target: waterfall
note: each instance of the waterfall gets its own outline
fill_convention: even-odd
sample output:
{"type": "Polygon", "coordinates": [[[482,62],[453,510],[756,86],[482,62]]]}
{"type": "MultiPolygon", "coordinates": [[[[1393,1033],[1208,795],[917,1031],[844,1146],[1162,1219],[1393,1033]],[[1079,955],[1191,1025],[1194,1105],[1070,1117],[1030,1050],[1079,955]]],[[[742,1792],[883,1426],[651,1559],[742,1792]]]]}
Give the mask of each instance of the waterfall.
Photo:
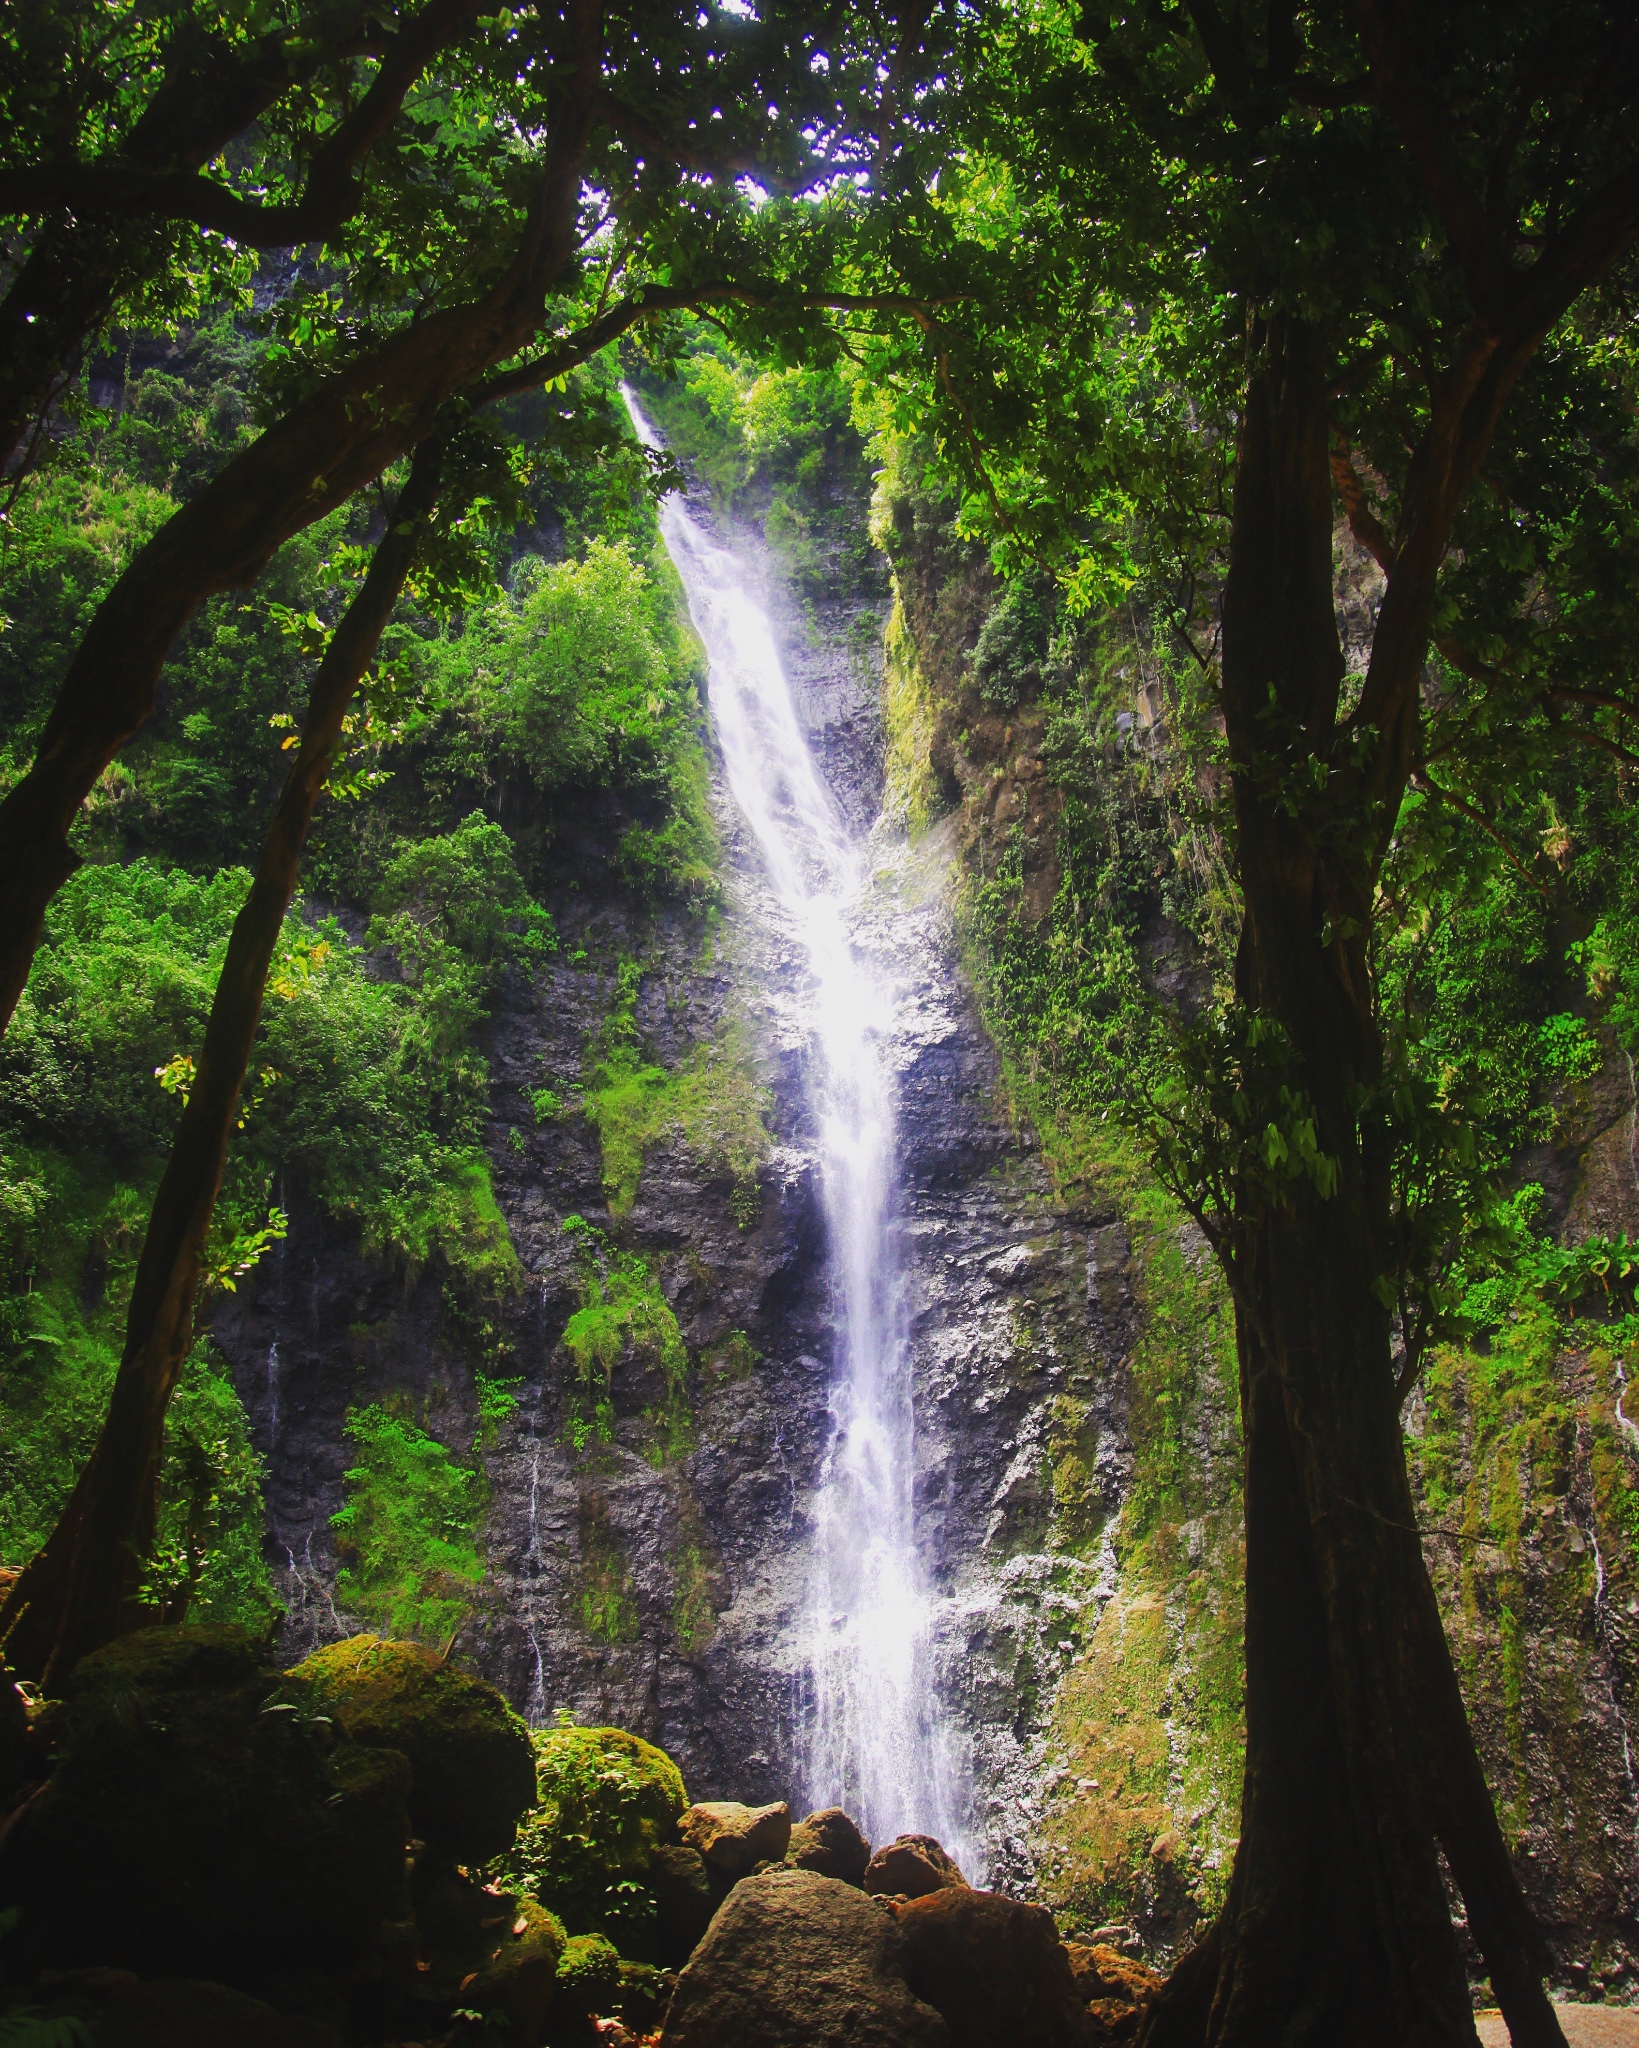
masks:
{"type": "MultiPolygon", "coordinates": [[[[864,848],[852,841],[803,736],[769,623],[736,556],[713,540],[674,494],[660,509],[661,530],[708,655],[710,709],[731,795],[753,833],[779,911],[807,963],[813,1045],[809,1074],[819,1139],[836,1333],[830,1440],[816,1494],[809,1611],[805,1618],[804,1795],[813,1806],[843,1805],[876,1842],[902,1831],[925,1831],[953,1844],[955,1818],[930,1658],[931,1601],[916,1551],[913,1500],[914,1430],[903,1284],[897,1256],[895,1099],[884,1050],[895,1021],[891,991],[850,945],[849,920],[865,894],[864,848]]],[[[636,431],[646,445],[658,445],[630,390],[623,391],[636,431]]]]}

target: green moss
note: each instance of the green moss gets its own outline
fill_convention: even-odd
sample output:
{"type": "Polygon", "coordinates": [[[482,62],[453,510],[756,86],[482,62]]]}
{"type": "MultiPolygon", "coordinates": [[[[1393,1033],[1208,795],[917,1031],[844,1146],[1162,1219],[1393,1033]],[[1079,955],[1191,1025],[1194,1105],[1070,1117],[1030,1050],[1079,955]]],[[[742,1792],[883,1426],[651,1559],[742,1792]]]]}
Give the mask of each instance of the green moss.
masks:
{"type": "Polygon", "coordinates": [[[771,1142],[766,1125],[769,1092],[757,1077],[743,1034],[731,1026],[717,1044],[697,1046],[682,1067],[669,1071],[642,1057],[634,1017],[642,969],[632,960],[618,969],[616,1002],[593,1047],[582,1102],[583,1112],[598,1130],[602,1149],[604,1184],[612,1216],[624,1216],[634,1204],[646,1152],[664,1137],[680,1139],[707,1168],[732,1176],[737,1197],[746,1189],[755,1197],[757,1171],[767,1159],[771,1142]]]}
{"type": "Polygon", "coordinates": [[[409,1768],[402,1756],[342,1742],[304,1683],[269,1669],[261,1648],[235,1628],[142,1630],[83,1660],[69,1678],[57,1724],[58,1764],[43,1796],[26,1808],[8,1837],[0,1906],[24,1909],[7,1965],[112,1966],[159,1976],[204,1976],[228,1984],[262,1981],[300,1956],[308,1969],[345,1966],[386,1918],[402,1911],[409,1768]]]}
{"type": "Polygon", "coordinates": [[[637,1356],[652,1361],[661,1370],[661,1396],[646,1408],[644,1452],[657,1467],[674,1461],[694,1446],[694,1420],[688,1392],[689,1356],[675,1315],[662,1293],[654,1267],[641,1253],[615,1251],[604,1236],[578,1217],[569,1217],[563,1226],[577,1235],[580,1305],[565,1326],[562,1339],[575,1371],[566,1432],[577,1451],[584,1452],[612,1442],[614,1417],[610,1393],[611,1378],[629,1344],[637,1356]]]}
{"type": "Polygon", "coordinates": [[[486,1496],[482,1472],[454,1463],[447,1448],[407,1418],[377,1404],[349,1414],[346,1433],[360,1452],[359,1463],[346,1473],[347,1499],[332,1519],[343,1564],[336,1583],[340,1603],[390,1635],[439,1644],[451,1637],[470,1609],[485,1569],[475,1540],[486,1496]]]}
{"type": "MultiPolygon", "coordinates": [[[[1239,1502],[1233,1328],[1227,1295],[1216,1268],[1173,1205],[1143,1178],[1119,1134],[1100,1121],[1043,1113],[1044,1150],[1058,1185],[1117,1201],[1130,1243],[1129,1276],[1140,1315],[1140,1335],[1131,1355],[1133,1483],[1109,1537],[1121,1569],[1116,1591],[1052,1700],[1048,1752],[1065,1774],[1044,1822],[1041,1894],[1071,1932],[1149,1913],[1210,1917],[1225,1896],[1236,1832],[1244,1742],[1242,1639],[1244,1546],[1239,1502]]],[[[1094,1532],[1080,1475],[1086,1457],[1076,1403],[1064,1403],[1053,1417],[1055,1541],[1086,1555],[1094,1532]]],[[[1014,1075],[1015,1098],[1027,1101],[1033,1091],[1014,1075]]]]}
{"type": "Polygon", "coordinates": [[[529,1731],[494,1688],[417,1645],[360,1636],[321,1649],[295,1668],[292,1676],[334,1716],[343,1734],[364,1746],[394,1750],[408,1759],[411,1771],[409,1811],[412,1827],[430,1846],[465,1864],[499,1855],[511,1844],[518,1819],[535,1801],[535,1762],[529,1731]]]}
{"type": "Polygon", "coordinates": [[[610,1644],[635,1642],[638,1632],[638,1615],[632,1578],[620,1539],[609,1518],[607,1501],[594,1491],[582,1497],[576,1611],[581,1627],[594,1639],[610,1644]]]}
{"type": "Polygon", "coordinates": [[[941,807],[939,787],[930,756],[938,719],[935,700],[921,672],[916,648],[905,623],[903,608],[896,596],[885,634],[882,698],[886,743],[884,810],[903,817],[914,840],[926,831],[941,807]]]}
{"type": "Polygon", "coordinates": [[[602,2015],[620,1994],[621,1960],[615,1945],[602,1933],[570,1936],[558,1961],[555,2004],[563,2015],[602,2015]]]}
{"type": "Polygon", "coordinates": [[[711,1596],[713,1571],[717,1562],[693,1493],[684,1490],[676,1509],[677,1538],[671,1553],[672,1595],[671,1618],[678,1649],[685,1656],[698,1655],[708,1647],[716,1635],[717,1615],[711,1596]]]}
{"type": "Polygon", "coordinates": [[[644,1954],[654,1930],[655,1899],[647,1878],[654,1851],[671,1838],[674,1822],[687,1804],[682,1778],[665,1752],[622,1730],[563,1725],[534,1734],[538,1795],[511,1851],[490,1868],[494,1881],[531,1892],[574,1933],[602,1932],[615,1938],[626,1953],[644,1954]]]}

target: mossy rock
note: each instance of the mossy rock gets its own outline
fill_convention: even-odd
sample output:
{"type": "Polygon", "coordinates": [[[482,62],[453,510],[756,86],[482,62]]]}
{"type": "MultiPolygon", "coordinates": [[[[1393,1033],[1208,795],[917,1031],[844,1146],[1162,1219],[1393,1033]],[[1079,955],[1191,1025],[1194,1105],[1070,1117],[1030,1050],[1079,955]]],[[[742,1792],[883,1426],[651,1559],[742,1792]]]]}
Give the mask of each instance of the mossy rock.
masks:
{"type": "Polygon", "coordinates": [[[561,1923],[535,1901],[486,1889],[448,1862],[421,1857],[413,1887],[418,1951],[400,2024],[417,2037],[443,2033],[455,2009],[480,2012],[514,2048],[526,2048],[537,2041],[554,2001],[557,1966],[567,1940],[561,1923]]]}
{"type": "Polygon", "coordinates": [[[66,1967],[102,1964],[252,1986],[289,1967],[338,1968],[360,1953],[382,1921],[402,1911],[409,1767],[401,1755],[349,1745],[308,1690],[264,1668],[259,1648],[238,1630],[212,1627],[143,1631],[86,1658],[72,1675],[53,1723],[58,1758],[50,1782],[19,1816],[0,1850],[0,1905],[22,1909],[11,1955],[19,1962],[66,1967]]]}
{"type": "Polygon", "coordinates": [[[615,1946],[603,1934],[593,1933],[569,1938],[558,1961],[555,2001],[556,2016],[564,2020],[608,2015],[621,1996],[621,1958],[615,1946]]]}
{"type": "Polygon", "coordinates": [[[413,1828],[428,1844],[464,1863],[477,1863],[501,1854],[512,1842],[518,1821],[536,1797],[536,1764],[528,1729],[492,1685],[459,1670],[423,1647],[364,1635],[319,1650],[290,1674],[322,1700],[350,1741],[369,1747],[399,1751],[409,1760],[412,1777],[409,1810],[413,1828]]]}
{"type": "Polygon", "coordinates": [[[658,1938],[650,1866],[657,1850],[671,1839],[677,1817],[688,1805],[682,1779],[674,1763],[656,1746],[618,1729],[559,1727],[534,1734],[538,1797],[511,1850],[491,1867],[500,1882],[526,1889],[561,1917],[572,1933],[609,1933],[627,1955],[648,1958],[658,1938]]]}

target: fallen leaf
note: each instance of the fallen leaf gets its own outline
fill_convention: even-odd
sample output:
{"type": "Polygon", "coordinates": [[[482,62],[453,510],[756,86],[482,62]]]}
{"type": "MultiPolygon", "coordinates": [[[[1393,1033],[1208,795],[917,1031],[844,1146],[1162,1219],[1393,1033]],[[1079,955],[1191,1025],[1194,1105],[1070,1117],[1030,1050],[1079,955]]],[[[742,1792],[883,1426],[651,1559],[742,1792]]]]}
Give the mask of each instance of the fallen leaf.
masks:
{"type": "Polygon", "coordinates": [[[415,1966],[418,1972],[427,1973],[431,1970],[432,1966],[430,1962],[425,1960],[418,1960],[415,1966]]]}
{"type": "Polygon", "coordinates": [[[521,1916],[512,1924],[512,1932],[514,1936],[521,1936],[526,1933],[528,1926],[527,1917],[521,1916]]]}
{"type": "Polygon", "coordinates": [[[472,1972],[462,1979],[457,1992],[464,1992],[471,1983],[475,1981],[478,1972],[472,1972]]]}

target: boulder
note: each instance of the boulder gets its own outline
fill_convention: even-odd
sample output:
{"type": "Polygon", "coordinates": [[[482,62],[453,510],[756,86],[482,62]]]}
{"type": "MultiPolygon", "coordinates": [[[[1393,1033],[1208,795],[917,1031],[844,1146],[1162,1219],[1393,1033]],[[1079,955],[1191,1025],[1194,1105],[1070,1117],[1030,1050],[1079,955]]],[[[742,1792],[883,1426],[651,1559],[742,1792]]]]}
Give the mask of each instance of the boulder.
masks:
{"type": "Polygon", "coordinates": [[[416,1834],[464,1864],[496,1857],[511,1844],[520,1816],[535,1802],[536,1762],[528,1729],[493,1686],[463,1672],[421,1646],[364,1635],[322,1648],[296,1667],[291,1677],[324,1704],[348,1739],[367,1747],[394,1750],[407,1757],[411,1768],[410,1819],[416,1834]]]}
{"type": "Polygon", "coordinates": [[[853,1887],[810,1871],[784,1867],[745,1878],[729,1895],[677,1982],[661,2036],[661,2048],[949,2048],[950,2035],[939,2014],[913,1996],[906,1982],[907,1945],[890,1912],[853,1887]]]}
{"type": "Polygon", "coordinates": [[[699,1852],[708,1867],[734,1880],[747,1874],[761,1861],[777,1862],[785,1856],[791,1834],[789,1810],[784,1801],[755,1809],[733,1801],[699,1803],[688,1808],[678,1821],[677,1832],[683,1843],[699,1852]]]}
{"type": "Polygon", "coordinates": [[[518,2048],[534,2048],[554,2001],[558,1964],[567,1942],[561,1923],[531,1898],[518,1898],[483,1886],[448,1860],[423,1850],[416,1859],[412,1959],[394,2032],[410,2031],[418,2038],[444,2034],[452,2008],[482,2012],[493,2033],[518,2048]]]}
{"type": "Polygon", "coordinates": [[[792,1829],[785,1860],[792,1865],[857,1886],[862,1885],[871,1854],[871,1846],[848,1815],[839,1808],[827,1808],[809,1815],[792,1829]]]}
{"type": "Polygon", "coordinates": [[[260,1650],[240,1630],[220,1626],[142,1630],[84,1659],[70,1676],[52,1722],[58,1762],[51,1777],[17,1814],[0,1846],[0,1906],[22,1909],[7,1959],[26,1967],[123,1966],[154,1977],[202,1977],[251,1989],[293,1964],[320,1971],[350,1965],[384,1921],[402,1916],[410,1768],[401,1754],[347,1743],[305,1689],[264,1668],[260,1650]]]}
{"type": "Polygon", "coordinates": [[[651,1865],[660,1847],[672,1843],[675,1821],[687,1803],[682,1780],[673,1762],[657,1747],[618,1729],[567,1726],[534,1733],[536,1796],[511,1848],[488,1868],[490,1877],[505,1889],[527,1890],[561,1918],[571,1933],[606,1932],[626,1954],[642,1958],[658,1941],[657,1895],[651,1883],[651,1865]]]}
{"type": "Polygon", "coordinates": [[[697,1851],[682,1844],[664,1844],[654,1851],[647,1876],[656,1906],[656,1925],[659,1953],[665,1961],[680,1967],[703,1937],[719,1902],[719,1891],[713,1886],[704,1860],[697,1851]]]}
{"type": "Polygon", "coordinates": [[[1078,1995],[1095,2023],[1095,2039],[1121,2041],[1135,2035],[1146,2003],[1160,1988],[1164,1980],[1146,1966],[1105,1944],[1064,1943],[1078,1995]]]}
{"type": "Polygon", "coordinates": [[[461,2006],[484,2013],[486,2021],[502,2020],[513,2048],[535,2048],[549,2012],[554,2009],[558,1974],[567,1945],[561,1924],[533,1900],[507,1903],[517,1909],[495,1936],[486,1961],[471,1979],[457,1989],[461,2006]]]}
{"type": "Polygon", "coordinates": [[[614,1945],[603,1934],[589,1934],[570,1937],[557,1964],[556,2019],[566,2021],[610,2014],[621,1996],[621,1959],[614,1945]]]}
{"type": "Polygon", "coordinates": [[[1067,1954],[1047,1909],[957,1884],[894,1903],[892,1911],[908,1945],[907,1979],[916,1996],[939,2011],[947,2023],[952,2048],[1085,2048],[1090,2028],[1067,1954]]]}
{"type": "Polygon", "coordinates": [[[948,1887],[966,1887],[966,1880],[956,1863],[933,1837],[917,1834],[903,1834],[874,1852],[869,1859],[863,1875],[863,1889],[875,1895],[917,1898],[948,1887]]]}

